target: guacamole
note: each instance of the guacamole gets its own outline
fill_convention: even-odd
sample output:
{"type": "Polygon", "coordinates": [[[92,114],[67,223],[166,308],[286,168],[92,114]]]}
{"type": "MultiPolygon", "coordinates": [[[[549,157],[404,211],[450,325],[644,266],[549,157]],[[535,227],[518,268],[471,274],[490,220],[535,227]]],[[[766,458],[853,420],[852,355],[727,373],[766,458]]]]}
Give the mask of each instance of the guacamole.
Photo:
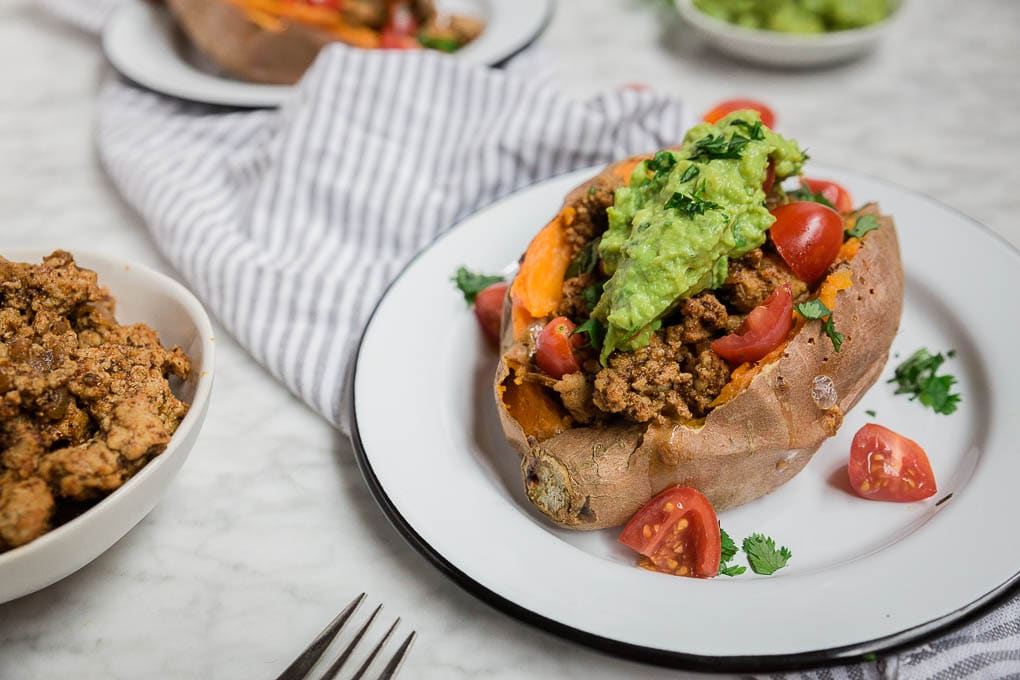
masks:
{"type": "Polygon", "coordinates": [[[774,218],[764,206],[765,194],[763,187],[770,159],[774,162],[776,182],[799,172],[805,157],[795,141],[782,138],[763,125],[756,111],[736,111],[713,125],[702,123],[689,130],[679,151],[660,151],[654,158],[637,164],[626,187],[616,189],[614,205],[607,209],[609,225],[598,247],[604,270],[610,276],[592,315],[607,327],[601,355],[603,363],[615,348],[629,350],[646,345],[651,334],[678,302],[707,288],[719,287],[727,276],[728,258],[741,256],[763,244],[774,218]]]}
{"type": "Polygon", "coordinates": [[[731,23],[749,28],[769,30],[788,33],[818,33],[864,27],[885,19],[891,13],[890,0],[694,0],[694,5],[704,13],[731,23]]]}

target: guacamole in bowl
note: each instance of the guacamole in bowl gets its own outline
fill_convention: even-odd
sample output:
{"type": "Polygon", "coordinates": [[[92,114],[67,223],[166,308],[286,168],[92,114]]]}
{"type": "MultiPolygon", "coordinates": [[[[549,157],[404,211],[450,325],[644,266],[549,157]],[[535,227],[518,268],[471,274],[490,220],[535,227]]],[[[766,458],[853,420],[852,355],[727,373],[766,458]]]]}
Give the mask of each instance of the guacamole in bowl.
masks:
{"type": "Polygon", "coordinates": [[[678,9],[689,28],[699,35],[711,46],[736,58],[769,66],[801,68],[829,65],[860,57],[874,50],[894,20],[900,15],[904,0],[675,0],[678,9]]]}
{"type": "Polygon", "coordinates": [[[839,31],[866,27],[880,22],[889,16],[892,10],[889,0],[693,0],[694,7],[711,16],[747,28],[768,30],[786,33],[805,34],[839,31]]]}

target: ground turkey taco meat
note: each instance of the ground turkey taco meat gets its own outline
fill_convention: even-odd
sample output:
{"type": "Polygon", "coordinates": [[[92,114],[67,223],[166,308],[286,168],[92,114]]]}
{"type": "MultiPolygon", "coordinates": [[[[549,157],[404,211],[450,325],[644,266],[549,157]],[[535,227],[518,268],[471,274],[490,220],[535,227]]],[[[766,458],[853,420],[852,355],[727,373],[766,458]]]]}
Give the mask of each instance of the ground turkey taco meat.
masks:
{"type": "Polygon", "coordinates": [[[168,378],[186,379],[191,369],[187,358],[179,347],[163,348],[154,329],[142,324],[122,326],[114,318],[114,301],[106,289],[98,286],[95,272],[77,267],[70,253],[56,251],[37,265],[14,263],[0,257],[0,552],[28,543],[122,485],[151,459],[163,451],[189,407],[172,393],[168,378]]]}

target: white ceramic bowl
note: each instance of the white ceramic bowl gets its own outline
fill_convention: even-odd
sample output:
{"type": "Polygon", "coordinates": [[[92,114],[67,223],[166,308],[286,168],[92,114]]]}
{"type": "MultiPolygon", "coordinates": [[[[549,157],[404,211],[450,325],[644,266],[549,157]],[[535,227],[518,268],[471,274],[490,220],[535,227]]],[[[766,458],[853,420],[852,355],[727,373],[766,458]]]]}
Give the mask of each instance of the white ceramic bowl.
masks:
{"type": "MultiPolygon", "coordinates": [[[[26,545],[0,554],[0,603],[37,591],[65,577],[89,563],[119,540],[153,508],[192,449],[206,415],[213,378],[214,360],[213,330],[209,319],[200,303],[185,287],[168,277],[148,268],[106,256],[78,251],[74,253],[77,264],[97,272],[100,284],[107,286],[116,300],[116,316],[120,323],[145,323],[157,330],[164,345],[180,345],[190,359],[193,370],[190,379],[174,391],[177,396],[191,403],[191,407],[165,450],[120,488],[78,517],[26,545]]],[[[36,250],[9,250],[0,253],[9,260],[38,263],[50,251],[36,250]]]]}
{"type": "Polygon", "coordinates": [[[741,27],[708,15],[695,7],[692,0],[675,0],[678,10],[687,23],[711,45],[721,51],[739,59],[775,67],[795,68],[815,67],[838,63],[862,56],[874,49],[901,11],[905,0],[891,0],[892,10],[889,16],[881,22],[862,28],[816,34],[794,34],[741,27]]]}

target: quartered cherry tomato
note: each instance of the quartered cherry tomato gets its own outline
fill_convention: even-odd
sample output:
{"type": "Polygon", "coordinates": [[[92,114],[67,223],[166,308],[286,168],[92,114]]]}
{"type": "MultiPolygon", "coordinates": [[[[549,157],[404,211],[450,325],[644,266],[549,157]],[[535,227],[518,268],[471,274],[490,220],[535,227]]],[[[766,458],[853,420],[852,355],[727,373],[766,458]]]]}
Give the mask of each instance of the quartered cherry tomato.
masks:
{"type": "Polygon", "coordinates": [[[777,219],[770,229],[770,234],[778,252],[797,277],[809,284],[814,284],[826,271],[836,258],[843,243],[843,219],[836,211],[822,204],[811,201],[797,201],[776,208],[770,212],[777,219]]]}
{"type": "Polygon", "coordinates": [[[560,316],[553,319],[543,328],[536,341],[535,361],[539,368],[548,375],[556,379],[560,379],[565,375],[580,371],[580,366],[573,352],[575,346],[583,342],[583,338],[571,337],[576,327],[575,324],[565,317],[560,316]]]}
{"type": "Polygon", "coordinates": [[[809,189],[812,193],[820,194],[834,206],[836,210],[842,213],[850,212],[853,208],[853,202],[850,193],[843,187],[837,183],[826,180],[801,177],[801,185],[809,189]]]}
{"type": "Polygon", "coordinates": [[[748,99],[733,99],[719,103],[712,109],[703,115],[703,121],[709,123],[716,123],[727,115],[735,111],[749,109],[759,112],[762,122],[765,126],[770,128],[774,127],[775,120],[775,116],[771,108],[759,101],[748,99]]]}
{"type": "Polygon", "coordinates": [[[706,497],[694,488],[675,486],[666,489],[647,502],[630,520],[617,540],[644,556],[641,566],[668,574],[696,577],[709,577],[717,575],[721,553],[721,545],[719,525],[715,511],[706,497]]]}
{"type": "Polygon", "coordinates": [[[499,282],[485,288],[476,295],[474,303],[474,311],[484,336],[496,346],[499,342],[503,305],[509,284],[505,282],[499,282]]]}
{"type": "Polygon", "coordinates": [[[851,486],[858,495],[869,499],[902,502],[916,501],[930,497],[938,491],[933,472],[924,450],[915,442],[880,425],[869,423],[862,427],[855,435],[852,443],[848,469],[851,486]]]}
{"type": "Polygon", "coordinates": [[[792,326],[792,312],[793,308],[791,287],[788,283],[774,290],[764,302],[749,313],[737,331],[721,338],[711,343],[711,348],[724,359],[732,364],[755,361],[762,358],[777,347],[785,340],[792,326]]]}

